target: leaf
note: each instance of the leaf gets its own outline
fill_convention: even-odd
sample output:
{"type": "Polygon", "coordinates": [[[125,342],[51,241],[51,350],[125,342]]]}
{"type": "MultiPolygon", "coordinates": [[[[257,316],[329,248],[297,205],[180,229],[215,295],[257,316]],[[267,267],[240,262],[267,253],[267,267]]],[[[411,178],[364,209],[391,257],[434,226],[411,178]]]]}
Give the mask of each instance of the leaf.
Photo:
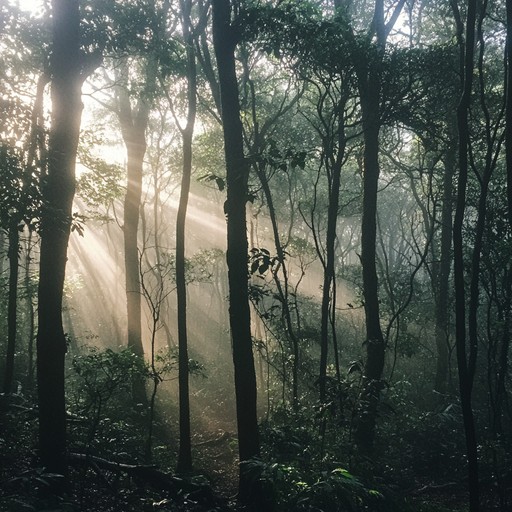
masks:
{"type": "Polygon", "coordinates": [[[348,373],[349,375],[355,372],[362,372],[362,363],[359,361],[355,360],[350,362],[348,368],[348,373]]]}
{"type": "Polygon", "coordinates": [[[268,270],[269,266],[269,264],[267,260],[264,260],[259,267],[259,271],[260,275],[264,274],[268,270]]]}
{"type": "Polygon", "coordinates": [[[257,260],[256,260],[251,264],[250,273],[253,274],[258,270],[259,265],[259,261],[257,260]]]}
{"type": "Polygon", "coordinates": [[[223,179],[219,177],[215,177],[215,181],[219,190],[219,191],[223,191],[225,188],[225,183],[224,179],[223,179]]]}
{"type": "Polygon", "coordinates": [[[343,468],[337,468],[332,471],[332,474],[338,474],[346,478],[350,479],[354,479],[354,476],[345,469],[343,468]]]}

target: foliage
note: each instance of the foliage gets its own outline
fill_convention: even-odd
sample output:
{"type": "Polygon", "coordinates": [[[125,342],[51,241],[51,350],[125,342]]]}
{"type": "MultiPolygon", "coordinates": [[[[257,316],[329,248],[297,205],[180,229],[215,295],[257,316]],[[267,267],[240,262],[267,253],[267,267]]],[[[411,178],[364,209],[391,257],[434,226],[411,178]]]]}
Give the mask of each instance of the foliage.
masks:
{"type": "Polygon", "coordinates": [[[344,468],[338,467],[329,471],[314,472],[309,474],[302,472],[292,465],[281,464],[276,462],[268,464],[258,460],[251,460],[243,463],[243,470],[247,471],[255,481],[259,482],[267,496],[272,497],[273,504],[281,511],[328,512],[354,512],[366,510],[379,510],[378,505],[383,496],[379,491],[365,487],[357,478],[344,468]]]}
{"type": "Polygon", "coordinates": [[[73,392],[69,398],[71,410],[76,417],[74,424],[73,435],[77,444],[115,454],[126,452],[129,446],[135,447],[141,444],[140,431],[141,425],[136,423],[136,415],[143,412],[138,405],[132,414],[125,414],[132,409],[130,396],[133,379],[150,376],[148,368],[131,350],[124,348],[116,351],[111,349],[100,350],[95,347],[89,347],[81,354],[76,355],[72,362],[73,392]]]}
{"type": "Polygon", "coordinates": [[[79,163],[83,166],[85,170],[79,174],[77,182],[77,195],[86,202],[89,207],[93,211],[95,216],[101,216],[105,210],[109,208],[115,200],[119,200],[122,196],[124,191],[121,184],[124,172],[120,165],[107,163],[103,158],[91,155],[91,148],[99,146],[105,142],[103,138],[97,133],[82,133],[81,140],[84,142],[79,146],[78,157],[79,163]]]}
{"type": "Polygon", "coordinates": [[[84,408],[86,412],[98,402],[108,402],[114,394],[120,394],[125,393],[130,384],[130,379],[136,375],[145,373],[145,368],[139,358],[135,356],[131,350],[126,348],[116,351],[109,349],[102,351],[95,347],[89,347],[87,354],[75,356],[72,362],[72,367],[79,380],[77,390],[84,393],[84,408]]]}
{"type": "MultiPolygon", "coordinates": [[[[232,3],[232,43],[236,45],[241,113],[250,191],[247,208],[251,237],[247,265],[261,420],[262,458],[242,464],[276,511],[442,511],[463,509],[466,461],[462,415],[457,388],[451,276],[448,283],[446,340],[448,379],[444,393],[432,392],[438,348],[436,303],[443,228],[449,228],[455,184],[445,180],[458,171],[455,119],[461,90],[459,23],[465,24],[467,12],[462,2],[405,2],[402,15],[384,50],[376,44],[373,1],[251,0],[232,3]],[[381,81],[377,239],[379,321],[385,333],[386,354],[374,452],[363,456],[351,440],[365,370],[365,318],[360,259],[364,146],[361,88],[373,73],[381,81]],[[332,204],[332,161],[342,155],[340,193],[334,242],[335,278],[330,296],[326,389],[324,403],[318,403],[319,346],[328,212],[332,204]]],[[[172,108],[152,111],[147,131],[146,175],[142,191],[160,223],[155,239],[144,224],[141,271],[147,295],[171,346],[174,334],[174,227],[178,160],[176,139],[188,104],[181,87],[185,68],[181,2],[164,0],[80,1],[83,71],[103,63],[84,90],[98,100],[80,138],[77,193],[97,219],[109,221],[125,192],[125,169],[115,160],[118,123],[112,121],[110,90],[127,90],[133,120],[137,114],[135,98],[166,96],[172,108]],[[157,77],[149,88],[143,78],[151,64],[157,77]],[[120,61],[130,63],[123,77],[120,61]]],[[[474,300],[476,314],[467,320],[476,330],[478,353],[472,405],[477,427],[484,510],[510,509],[511,421],[510,336],[512,321],[512,257],[507,186],[504,2],[481,3],[474,90],[471,98],[468,190],[463,230],[466,307],[474,300]],[[479,206],[484,217],[482,250],[474,254],[479,206]],[[485,169],[493,170],[488,188],[483,179],[485,169]]],[[[214,465],[223,495],[234,494],[236,444],[231,358],[232,339],[227,327],[226,280],[222,210],[226,186],[222,133],[215,102],[217,76],[211,46],[210,1],[197,0],[191,10],[199,82],[198,127],[193,146],[194,176],[206,186],[195,189],[204,210],[188,219],[186,274],[191,350],[190,373],[208,375],[208,381],[191,382],[193,439],[202,470],[214,465]],[[207,246],[200,236],[213,224],[197,217],[213,215],[220,237],[207,246]]],[[[37,76],[49,68],[51,18],[45,1],[36,14],[23,13],[14,0],[0,4],[0,223],[0,355],[5,356],[8,270],[6,229],[38,229],[45,172],[49,87],[45,85],[41,113],[33,106],[37,76]]],[[[154,461],[167,470],[175,464],[177,356],[175,350],[156,351],[153,369],[125,348],[102,348],[98,345],[75,352],[67,377],[69,447],[121,461],[140,463],[148,428],[147,411],[130,400],[132,380],[140,377],[161,386],[155,408],[154,461]]],[[[0,510],[170,510],[202,508],[187,492],[180,504],[127,479],[83,468],[72,473],[70,496],[52,501],[40,496],[56,479],[37,466],[36,409],[28,390],[28,343],[33,341],[35,296],[38,237],[29,252],[21,239],[18,325],[20,342],[16,350],[17,390],[5,407],[0,396],[0,510]]],[[[103,259],[92,270],[67,274],[82,294],[104,286],[102,272],[114,274],[123,254],[104,226],[95,226],[98,241],[114,242],[97,253],[103,259]]],[[[124,322],[124,304],[111,304],[95,293],[111,324],[124,322]]],[[[90,245],[68,255],[70,266],[84,266],[90,245]]],[[[72,230],[81,235],[86,218],[81,205],[72,220],[72,230]]],[[[67,329],[81,330],[79,303],[67,329]]],[[[388,22],[399,2],[384,2],[388,22]]]]}
{"type": "Polygon", "coordinates": [[[0,139],[0,226],[6,229],[10,220],[15,220],[18,224],[25,223],[33,230],[38,225],[41,203],[41,198],[38,180],[32,167],[26,165],[24,159],[26,154],[18,148],[3,144],[0,139]]]}
{"type": "Polygon", "coordinates": [[[415,474],[419,478],[430,478],[434,471],[439,479],[454,479],[464,450],[461,417],[458,403],[449,403],[434,410],[421,410],[417,403],[414,390],[410,382],[404,381],[398,381],[387,392],[386,401],[389,411],[385,418],[384,428],[391,443],[387,453],[390,460],[394,457],[400,458],[401,473],[394,473],[394,478],[401,479],[415,474]],[[412,443],[415,449],[406,448],[412,443]],[[435,444],[432,443],[432,438],[436,440],[435,444]]]}

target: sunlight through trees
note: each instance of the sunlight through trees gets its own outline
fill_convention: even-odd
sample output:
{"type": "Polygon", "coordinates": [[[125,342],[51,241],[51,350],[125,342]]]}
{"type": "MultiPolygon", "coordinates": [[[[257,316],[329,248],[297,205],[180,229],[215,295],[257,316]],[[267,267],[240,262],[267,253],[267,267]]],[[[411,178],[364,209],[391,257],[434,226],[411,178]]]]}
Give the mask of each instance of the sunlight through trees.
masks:
{"type": "Polygon", "coordinates": [[[511,506],[512,421],[510,344],[512,321],[512,107],[511,67],[512,1],[358,0],[3,0],[0,9],[0,510],[123,511],[166,510],[170,511],[381,512],[509,511],[511,506]]]}

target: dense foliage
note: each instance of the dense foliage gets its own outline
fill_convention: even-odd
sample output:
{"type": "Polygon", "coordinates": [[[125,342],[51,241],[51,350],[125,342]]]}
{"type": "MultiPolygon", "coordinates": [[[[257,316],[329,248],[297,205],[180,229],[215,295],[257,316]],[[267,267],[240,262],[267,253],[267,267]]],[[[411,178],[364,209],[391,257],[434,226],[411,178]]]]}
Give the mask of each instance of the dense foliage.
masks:
{"type": "Polygon", "coordinates": [[[53,0],[49,2],[7,0],[0,5],[0,429],[0,511],[221,511],[388,512],[508,511],[512,505],[512,430],[510,341],[512,329],[512,27],[510,1],[272,0],[53,0]]]}

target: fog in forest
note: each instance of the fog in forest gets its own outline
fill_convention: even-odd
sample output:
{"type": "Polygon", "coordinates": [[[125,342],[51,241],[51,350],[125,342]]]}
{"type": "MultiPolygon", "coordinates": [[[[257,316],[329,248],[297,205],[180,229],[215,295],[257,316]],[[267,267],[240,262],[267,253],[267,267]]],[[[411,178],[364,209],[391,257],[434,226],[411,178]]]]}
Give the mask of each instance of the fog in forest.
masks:
{"type": "Polygon", "coordinates": [[[0,511],[145,512],[510,512],[512,505],[512,364],[512,0],[59,0],[1,0],[0,9],[0,511]]]}

